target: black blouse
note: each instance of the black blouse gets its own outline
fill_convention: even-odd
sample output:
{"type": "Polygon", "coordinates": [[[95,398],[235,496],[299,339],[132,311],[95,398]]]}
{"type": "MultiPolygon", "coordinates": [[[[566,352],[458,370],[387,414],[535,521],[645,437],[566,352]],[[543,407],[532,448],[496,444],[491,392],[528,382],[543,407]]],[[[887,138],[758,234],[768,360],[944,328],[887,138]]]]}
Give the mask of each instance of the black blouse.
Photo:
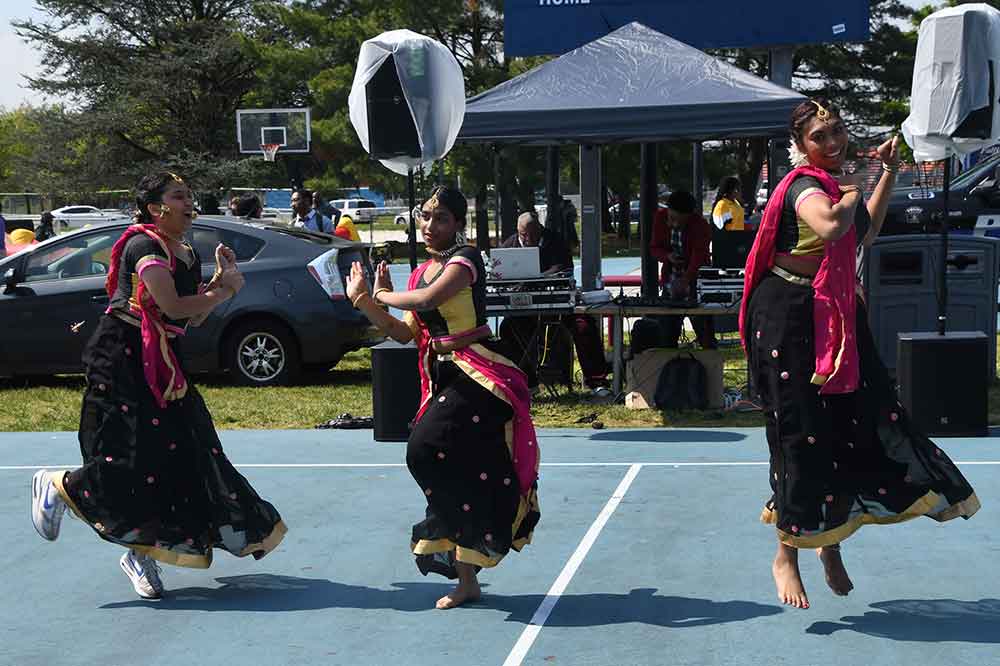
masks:
{"type": "MultiPolygon", "coordinates": [[[[120,318],[136,324],[142,320],[136,297],[140,279],[138,270],[153,261],[159,260],[169,265],[168,257],[160,243],[145,234],[137,234],[128,240],[121,256],[118,277],[118,284],[114,294],[110,300],[110,310],[120,318]]],[[[190,245],[186,245],[191,254],[192,262],[189,266],[181,257],[175,256],[174,284],[179,297],[188,296],[197,294],[201,281],[201,266],[200,259],[196,252],[190,245]]],[[[187,319],[174,320],[162,314],[164,323],[181,328],[186,325],[187,319]]]]}
{"type": "MultiPolygon", "coordinates": [[[[826,196],[821,184],[815,177],[803,175],[796,178],[788,188],[783,203],[782,214],[775,245],[776,251],[799,256],[822,256],[824,252],[824,241],[818,237],[809,225],[798,217],[796,208],[808,195],[819,192],[826,196]]],[[[871,219],[862,197],[855,212],[854,223],[857,235],[857,245],[860,246],[871,225],[871,219]]]]}

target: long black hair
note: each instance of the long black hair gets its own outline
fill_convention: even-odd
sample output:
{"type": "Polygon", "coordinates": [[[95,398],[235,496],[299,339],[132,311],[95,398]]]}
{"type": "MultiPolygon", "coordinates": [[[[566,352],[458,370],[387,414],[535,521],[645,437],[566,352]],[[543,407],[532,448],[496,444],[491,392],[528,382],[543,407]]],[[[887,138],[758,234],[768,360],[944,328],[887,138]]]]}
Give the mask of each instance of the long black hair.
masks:
{"type": "Polygon", "coordinates": [[[727,176],[721,180],[712,207],[713,212],[720,199],[727,198],[732,198],[726,196],[734,192],[741,192],[741,182],[737,176],[727,176]]]}

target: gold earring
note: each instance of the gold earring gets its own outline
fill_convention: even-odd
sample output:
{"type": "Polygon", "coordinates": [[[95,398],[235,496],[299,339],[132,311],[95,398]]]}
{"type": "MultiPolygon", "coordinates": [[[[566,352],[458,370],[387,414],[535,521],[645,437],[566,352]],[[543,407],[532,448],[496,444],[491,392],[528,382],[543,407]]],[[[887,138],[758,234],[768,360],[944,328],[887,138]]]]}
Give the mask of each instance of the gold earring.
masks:
{"type": "Polygon", "coordinates": [[[165,204],[161,204],[160,207],[160,216],[162,217],[170,214],[171,210],[169,206],[165,204]]]}

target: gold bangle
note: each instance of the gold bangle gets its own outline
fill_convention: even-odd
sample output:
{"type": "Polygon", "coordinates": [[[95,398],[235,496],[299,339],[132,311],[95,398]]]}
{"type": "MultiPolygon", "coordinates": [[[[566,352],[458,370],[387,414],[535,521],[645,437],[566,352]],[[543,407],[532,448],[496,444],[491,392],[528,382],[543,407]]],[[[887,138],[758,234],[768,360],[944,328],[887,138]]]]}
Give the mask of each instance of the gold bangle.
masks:
{"type": "Polygon", "coordinates": [[[357,309],[361,309],[360,308],[358,304],[364,297],[369,296],[368,292],[364,292],[358,296],[352,301],[352,305],[357,309]]]}
{"type": "Polygon", "coordinates": [[[898,172],[900,168],[899,162],[894,165],[890,165],[884,162],[882,164],[882,169],[884,172],[894,174],[898,172]]]}
{"type": "Polygon", "coordinates": [[[377,303],[379,302],[378,299],[378,294],[379,294],[384,291],[387,292],[392,291],[388,288],[382,287],[383,288],[376,289],[372,295],[373,300],[377,303]]]}

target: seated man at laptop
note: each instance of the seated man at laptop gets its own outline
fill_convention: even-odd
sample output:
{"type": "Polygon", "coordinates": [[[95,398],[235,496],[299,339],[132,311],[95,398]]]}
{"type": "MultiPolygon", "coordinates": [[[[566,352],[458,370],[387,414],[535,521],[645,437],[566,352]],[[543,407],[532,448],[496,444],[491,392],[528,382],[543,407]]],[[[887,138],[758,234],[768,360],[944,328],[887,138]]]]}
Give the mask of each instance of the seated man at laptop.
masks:
{"type": "MultiPolygon", "coordinates": [[[[524,212],[518,217],[517,232],[502,243],[502,248],[539,247],[539,266],[542,276],[573,272],[573,261],[569,247],[559,234],[542,226],[536,212],[524,212]]],[[[590,316],[569,314],[560,317],[561,323],[567,327],[573,338],[586,386],[599,394],[607,394],[607,377],[609,370],[605,357],[600,333],[596,319],[590,316]]],[[[506,316],[501,323],[499,331],[501,339],[507,343],[522,369],[528,376],[529,386],[537,386],[537,355],[534,350],[525,350],[526,341],[534,340],[537,327],[540,322],[538,316],[506,316]]]]}

